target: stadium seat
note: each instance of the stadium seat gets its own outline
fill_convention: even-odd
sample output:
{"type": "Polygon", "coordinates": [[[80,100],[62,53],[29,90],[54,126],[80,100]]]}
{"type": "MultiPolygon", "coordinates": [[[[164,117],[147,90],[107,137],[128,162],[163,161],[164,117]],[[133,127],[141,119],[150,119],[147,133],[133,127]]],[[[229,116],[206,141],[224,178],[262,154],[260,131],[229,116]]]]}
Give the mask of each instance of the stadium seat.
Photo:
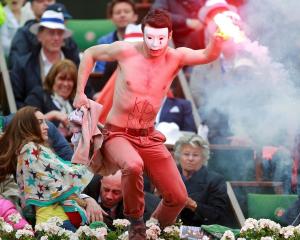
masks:
{"type": "Polygon", "coordinates": [[[248,196],[248,217],[254,218],[256,219],[265,218],[278,222],[279,220],[278,215],[277,217],[276,213],[278,210],[285,210],[291,206],[297,199],[298,197],[297,195],[265,194],[259,194],[249,193],[248,196]]]}
{"type": "Polygon", "coordinates": [[[113,24],[110,19],[71,19],[67,21],[67,26],[73,33],[73,37],[78,46],[81,52],[88,48],[92,46],[97,44],[97,39],[102,36],[114,30],[115,28],[113,24]]]}

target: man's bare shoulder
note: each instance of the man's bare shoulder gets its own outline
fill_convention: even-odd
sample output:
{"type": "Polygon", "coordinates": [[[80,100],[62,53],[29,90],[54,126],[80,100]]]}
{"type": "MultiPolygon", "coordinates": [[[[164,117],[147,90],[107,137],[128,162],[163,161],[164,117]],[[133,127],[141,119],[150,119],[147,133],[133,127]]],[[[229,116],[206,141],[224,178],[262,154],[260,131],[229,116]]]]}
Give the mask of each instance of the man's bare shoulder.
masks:
{"type": "Polygon", "coordinates": [[[179,59],[183,57],[183,52],[178,48],[176,48],[168,47],[167,54],[168,57],[175,58],[179,59]]]}
{"type": "Polygon", "coordinates": [[[130,53],[137,52],[141,47],[141,43],[133,42],[119,41],[115,41],[117,42],[112,43],[113,47],[118,48],[120,52],[125,53],[130,53]]]}

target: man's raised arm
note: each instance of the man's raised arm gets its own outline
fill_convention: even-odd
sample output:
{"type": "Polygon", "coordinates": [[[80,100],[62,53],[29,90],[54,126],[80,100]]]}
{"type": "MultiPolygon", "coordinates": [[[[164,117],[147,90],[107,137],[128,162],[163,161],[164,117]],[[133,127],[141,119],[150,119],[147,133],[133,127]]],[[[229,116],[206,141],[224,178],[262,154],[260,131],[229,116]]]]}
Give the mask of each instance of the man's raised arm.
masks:
{"type": "Polygon", "coordinates": [[[222,49],[222,45],[225,39],[222,37],[218,35],[214,35],[211,39],[208,45],[205,49],[195,50],[187,48],[182,47],[177,49],[182,55],[182,59],[181,64],[182,66],[187,65],[192,65],[205,64],[211,62],[215,60],[219,57],[220,54],[222,49]]]}
{"type": "Polygon", "coordinates": [[[96,61],[113,61],[118,60],[121,55],[123,47],[122,48],[123,42],[116,42],[111,44],[103,44],[91,47],[84,51],[79,67],[78,72],[78,76],[76,94],[73,104],[75,108],[79,108],[84,105],[88,107],[88,101],[87,97],[84,93],[85,87],[90,74],[92,72],[94,65],[96,61]]]}

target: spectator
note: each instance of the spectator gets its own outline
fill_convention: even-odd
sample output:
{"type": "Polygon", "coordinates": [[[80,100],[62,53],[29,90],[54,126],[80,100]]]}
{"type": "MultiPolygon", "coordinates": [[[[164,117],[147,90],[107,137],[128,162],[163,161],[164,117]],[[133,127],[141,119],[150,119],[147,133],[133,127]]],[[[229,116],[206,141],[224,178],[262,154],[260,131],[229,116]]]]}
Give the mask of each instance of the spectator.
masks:
{"type": "Polygon", "coordinates": [[[23,56],[19,58],[13,66],[10,77],[12,84],[17,105],[18,108],[24,106],[24,102],[29,93],[37,86],[41,86],[52,65],[62,59],[66,58],[78,63],[78,57],[74,58],[73,53],[68,51],[63,48],[64,42],[63,40],[71,35],[71,31],[65,27],[63,15],[64,14],[50,10],[46,10],[43,14],[39,23],[31,24],[30,31],[37,35],[37,37],[40,43],[40,47],[38,50],[23,56]]]}
{"type": "Polygon", "coordinates": [[[22,229],[27,225],[29,225],[27,221],[21,215],[16,208],[16,207],[11,201],[0,197],[0,217],[2,217],[3,218],[5,222],[7,222],[12,225],[14,229],[22,229]],[[16,222],[11,220],[11,216],[12,218],[13,216],[18,217],[18,221],[16,222]]]}
{"type": "Polygon", "coordinates": [[[52,217],[60,217],[64,222],[64,228],[75,231],[74,225],[83,222],[88,222],[84,208],[89,211],[98,205],[90,198],[84,202],[78,195],[92,177],[86,168],[81,165],[76,165],[63,161],[45,144],[48,139],[48,128],[43,114],[33,107],[25,107],[18,111],[2,136],[0,140],[0,169],[3,174],[0,178],[1,183],[6,177],[16,172],[17,180],[21,194],[22,203],[23,207],[31,205],[35,207],[37,223],[45,222],[52,217]],[[86,206],[91,204],[93,204],[92,208],[86,206]],[[49,171],[49,175],[44,173],[49,171]]]}
{"type": "MultiPolygon", "coordinates": [[[[254,64],[249,57],[238,58],[239,52],[239,44],[234,43],[233,39],[230,39],[224,43],[222,47],[222,52],[217,60],[211,63],[205,65],[193,66],[189,81],[192,94],[198,106],[199,112],[204,125],[207,125],[209,129],[208,136],[209,142],[213,144],[228,144],[231,140],[229,139],[232,135],[227,114],[223,113],[219,109],[213,108],[209,106],[210,102],[214,102],[214,99],[218,97],[216,93],[226,86],[226,83],[231,81],[235,70],[240,72],[248,70],[254,66],[254,64]]],[[[218,0],[208,6],[208,2],[214,2],[212,1],[207,1],[206,5],[200,10],[201,16],[205,24],[205,43],[209,39],[214,32],[217,26],[212,19],[218,11],[229,11],[233,14],[234,21],[240,21],[239,16],[234,12],[234,8],[223,0],[218,0]]]]}
{"type": "MultiPolygon", "coordinates": [[[[15,35],[12,42],[10,51],[9,56],[10,70],[17,61],[17,60],[23,56],[33,52],[38,52],[40,48],[40,43],[36,35],[31,32],[30,29],[33,24],[39,23],[40,19],[46,9],[52,4],[56,2],[53,0],[31,0],[31,7],[35,16],[35,19],[30,20],[25,23],[24,26],[19,29],[15,35]]],[[[72,59],[78,66],[79,62],[79,50],[77,45],[74,40],[70,37],[64,38],[64,43],[62,47],[62,50],[66,56],[66,58],[72,59]]],[[[62,4],[55,4],[54,7],[51,7],[51,10],[59,12],[62,12],[64,16],[64,20],[68,19],[70,15],[62,4]]]]}
{"type": "MultiPolygon", "coordinates": [[[[53,123],[47,121],[48,128],[49,144],[58,156],[67,161],[71,161],[71,159],[73,155],[73,151],[69,144],[66,140],[60,133],[53,123]]],[[[3,129],[0,129],[0,132],[5,130],[5,129],[9,123],[10,123],[13,118],[14,114],[10,114],[12,115],[4,116],[0,116],[0,122],[3,121],[2,126],[3,124],[3,129]]]]}
{"type": "Polygon", "coordinates": [[[26,0],[26,2],[22,8],[22,17],[23,15],[22,25],[23,25],[29,20],[39,19],[46,8],[45,6],[47,6],[55,3],[57,1],[55,0],[38,0],[34,3],[32,3],[36,0],[26,0]]]}
{"type": "Polygon", "coordinates": [[[5,56],[8,57],[12,40],[17,30],[21,25],[21,20],[22,16],[21,9],[24,2],[24,0],[16,0],[18,1],[12,0],[6,0],[6,6],[4,7],[4,11],[7,17],[6,21],[5,22],[0,29],[0,32],[2,44],[5,56]]]}
{"type": "Polygon", "coordinates": [[[14,179],[14,176],[12,175],[8,176],[7,177],[4,181],[0,182],[0,199],[3,198],[12,201],[14,204],[19,205],[20,203],[20,199],[19,194],[18,187],[14,179]]]}
{"type": "MultiPolygon", "coordinates": [[[[116,29],[115,31],[111,32],[104,36],[98,39],[98,44],[109,44],[113,42],[123,40],[124,38],[125,30],[128,24],[136,22],[138,17],[135,6],[135,3],[131,0],[114,0],[109,3],[108,8],[108,13],[109,17],[115,25],[116,29]]],[[[105,70],[106,66],[106,62],[100,61],[96,62],[96,63],[94,71],[97,72],[103,73],[105,70]]]]}
{"type": "Polygon", "coordinates": [[[73,99],[75,92],[77,81],[77,68],[75,64],[71,61],[67,59],[59,61],[52,66],[44,81],[44,89],[40,86],[35,87],[25,100],[25,104],[28,105],[34,106],[40,109],[42,113],[44,113],[47,119],[53,122],[59,129],[62,134],[66,137],[70,137],[71,133],[68,126],[68,115],[74,110],[72,106],[73,99]]]}
{"type": "Polygon", "coordinates": [[[209,143],[201,138],[199,135],[194,135],[190,136],[182,136],[175,144],[174,151],[175,159],[180,163],[179,170],[188,192],[188,200],[185,207],[181,212],[180,217],[185,225],[200,226],[203,224],[207,225],[210,224],[219,224],[224,225],[228,216],[228,208],[229,204],[228,200],[226,184],[222,176],[215,172],[208,170],[206,166],[208,161],[210,152],[209,147],[209,143]]]}
{"type": "Polygon", "coordinates": [[[194,49],[200,49],[205,48],[204,41],[204,32],[203,34],[204,23],[200,22],[198,18],[198,12],[200,8],[204,6],[205,0],[155,0],[152,8],[160,8],[164,9],[170,13],[172,18],[173,26],[173,38],[175,47],[188,47],[194,49]]]}
{"type": "Polygon", "coordinates": [[[170,123],[172,122],[176,123],[181,131],[188,131],[196,133],[197,132],[197,128],[194,119],[192,111],[192,107],[190,101],[184,99],[172,97],[166,97],[162,106],[160,110],[157,115],[156,119],[157,119],[156,123],[162,122],[166,122],[170,123]]]}
{"type": "MultiPolygon", "coordinates": [[[[113,175],[106,176],[101,179],[99,175],[95,175],[91,182],[87,187],[84,192],[88,195],[94,198],[99,203],[101,207],[107,214],[103,214],[103,218],[105,223],[107,224],[109,228],[113,228],[113,220],[117,219],[121,219],[125,218],[123,211],[123,196],[121,186],[121,178],[122,176],[121,171],[118,171],[113,175]]],[[[147,220],[149,219],[156,206],[159,204],[160,199],[151,193],[145,192],[145,201],[146,203],[144,213],[144,219],[147,220]]]]}

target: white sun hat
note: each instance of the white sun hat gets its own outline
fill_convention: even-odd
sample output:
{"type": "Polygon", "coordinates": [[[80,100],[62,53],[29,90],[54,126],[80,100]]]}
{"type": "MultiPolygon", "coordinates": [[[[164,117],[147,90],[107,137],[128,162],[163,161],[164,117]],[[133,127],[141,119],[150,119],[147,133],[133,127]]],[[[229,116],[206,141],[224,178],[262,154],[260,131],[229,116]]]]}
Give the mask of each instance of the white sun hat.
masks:
{"type": "Polygon", "coordinates": [[[235,6],[229,4],[224,0],[207,0],[205,4],[199,11],[198,15],[199,19],[204,23],[209,13],[219,8],[226,9],[229,11],[237,12],[237,10],[235,6]]]}
{"type": "Polygon", "coordinates": [[[51,29],[57,29],[64,30],[64,38],[67,38],[71,36],[72,34],[72,32],[68,29],[66,27],[64,23],[64,17],[62,13],[51,10],[48,10],[44,12],[41,18],[39,23],[36,23],[31,26],[30,29],[31,32],[36,35],[38,32],[40,27],[43,27],[51,29]]]}
{"type": "Polygon", "coordinates": [[[139,42],[143,41],[143,32],[142,34],[141,24],[135,25],[137,24],[128,24],[125,30],[124,41],[131,42],[139,42]]]}

